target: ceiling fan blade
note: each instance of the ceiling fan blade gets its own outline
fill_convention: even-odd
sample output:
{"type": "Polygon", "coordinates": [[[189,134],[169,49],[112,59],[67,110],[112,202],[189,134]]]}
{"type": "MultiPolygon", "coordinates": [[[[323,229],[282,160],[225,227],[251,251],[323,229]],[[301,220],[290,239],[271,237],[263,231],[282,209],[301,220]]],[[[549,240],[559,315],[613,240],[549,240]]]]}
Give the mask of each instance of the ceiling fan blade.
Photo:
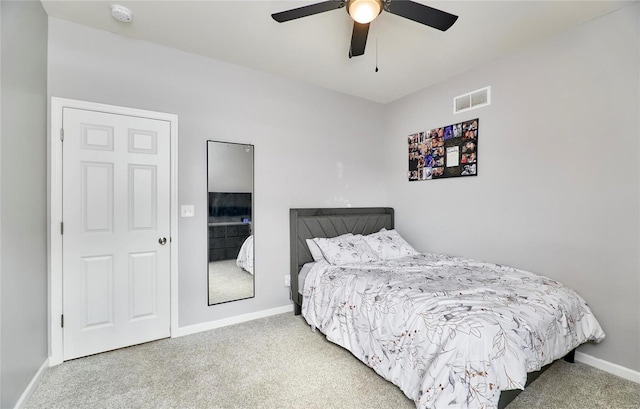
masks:
{"type": "Polygon", "coordinates": [[[354,23],[351,42],[349,54],[349,58],[356,56],[364,55],[367,40],[370,23],[362,24],[358,23],[354,21],[354,23]]]}
{"type": "Polygon", "coordinates": [[[282,12],[272,14],[272,18],[276,21],[280,23],[324,12],[333,10],[344,7],[346,1],[342,0],[337,1],[326,1],[297,8],[282,12]]]}
{"type": "Polygon", "coordinates": [[[459,17],[448,13],[413,1],[397,0],[393,0],[385,3],[385,10],[391,13],[440,30],[445,31],[449,29],[456,21],[459,17]]]}

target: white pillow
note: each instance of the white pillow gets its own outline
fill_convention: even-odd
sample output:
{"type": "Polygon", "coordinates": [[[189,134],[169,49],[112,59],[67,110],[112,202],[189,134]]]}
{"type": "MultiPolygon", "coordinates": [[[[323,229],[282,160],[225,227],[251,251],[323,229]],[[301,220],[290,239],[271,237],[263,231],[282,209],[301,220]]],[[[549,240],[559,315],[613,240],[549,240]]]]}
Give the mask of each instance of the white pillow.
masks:
{"type": "Polygon", "coordinates": [[[369,246],[361,235],[331,238],[315,238],[313,240],[321,250],[325,258],[330,264],[335,265],[358,264],[379,261],[379,258],[373,250],[369,246]]]}
{"type": "Polygon", "coordinates": [[[419,254],[416,250],[401,237],[397,231],[393,230],[385,230],[365,236],[364,239],[367,243],[376,253],[379,258],[383,260],[388,260],[395,259],[407,256],[411,256],[419,254]]]}
{"type": "MultiPolygon", "coordinates": [[[[306,239],[306,243],[314,261],[318,262],[319,261],[324,261],[325,259],[321,250],[318,246],[313,240],[314,239],[306,239]]],[[[354,235],[351,233],[347,233],[336,237],[346,237],[354,235]]]]}

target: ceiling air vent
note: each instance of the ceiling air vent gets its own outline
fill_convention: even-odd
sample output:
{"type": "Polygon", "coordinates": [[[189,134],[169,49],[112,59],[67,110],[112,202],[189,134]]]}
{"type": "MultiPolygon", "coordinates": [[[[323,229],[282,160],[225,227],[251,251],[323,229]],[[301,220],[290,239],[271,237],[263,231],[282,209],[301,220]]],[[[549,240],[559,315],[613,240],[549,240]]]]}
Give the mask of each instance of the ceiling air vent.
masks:
{"type": "Polygon", "coordinates": [[[490,86],[474,91],[469,93],[455,97],[453,103],[454,108],[453,113],[455,114],[463,112],[485,106],[490,104],[490,86]]]}

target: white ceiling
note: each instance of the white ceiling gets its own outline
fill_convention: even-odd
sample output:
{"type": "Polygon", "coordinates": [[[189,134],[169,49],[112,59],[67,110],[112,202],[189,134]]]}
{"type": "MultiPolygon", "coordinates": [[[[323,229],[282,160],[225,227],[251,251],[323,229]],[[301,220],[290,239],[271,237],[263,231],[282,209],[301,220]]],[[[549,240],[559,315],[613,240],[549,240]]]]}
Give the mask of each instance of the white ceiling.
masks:
{"type": "Polygon", "coordinates": [[[459,16],[457,22],[445,33],[406,19],[384,12],[371,24],[365,56],[348,58],[352,22],[344,8],[284,23],[277,23],[269,16],[273,13],[311,4],[317,1],[128,1],[73,1],[41,0],[49,16],[152,42],[290,78],[381,103],[389,102],[461,73],[481,64],[628,5],[631,1],[435,1],[419,0],[419,2],[459,16]],[[110,16],[110,6],[115,3],[123,5],[132,10],[134,17],[130,24],[120,23],[110,16]],[[376,41],[379,72],[375,73],[376,59],[376,41]]]}

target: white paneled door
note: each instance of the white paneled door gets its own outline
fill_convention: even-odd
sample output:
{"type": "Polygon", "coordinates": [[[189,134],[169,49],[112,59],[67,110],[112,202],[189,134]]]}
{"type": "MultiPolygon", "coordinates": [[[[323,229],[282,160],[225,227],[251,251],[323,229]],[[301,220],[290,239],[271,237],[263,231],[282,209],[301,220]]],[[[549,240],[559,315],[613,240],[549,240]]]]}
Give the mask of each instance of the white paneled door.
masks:
{"type": "Polygon", "coordinates": [[[66,107],[63,111],[63,218],[62,251],[63,303],[63,355],[66,360],[137,344],[170,336],[170,122],[66,107]]]}

